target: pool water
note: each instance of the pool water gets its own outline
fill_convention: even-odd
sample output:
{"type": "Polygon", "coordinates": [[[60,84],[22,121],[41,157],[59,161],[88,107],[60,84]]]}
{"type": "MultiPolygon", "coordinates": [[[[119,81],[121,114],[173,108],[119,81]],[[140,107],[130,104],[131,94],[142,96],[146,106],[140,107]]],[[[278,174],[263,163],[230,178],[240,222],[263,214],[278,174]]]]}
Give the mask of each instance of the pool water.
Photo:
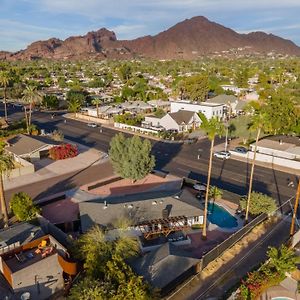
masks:
{"type": "Polygon", "coordinates": [[[222,228],[233,228],[238,226],[238,224],[237,219],[233,216],[226,210],[222,207],[214,203],[208,203],[208,220],[212,223],[222,228]]]}

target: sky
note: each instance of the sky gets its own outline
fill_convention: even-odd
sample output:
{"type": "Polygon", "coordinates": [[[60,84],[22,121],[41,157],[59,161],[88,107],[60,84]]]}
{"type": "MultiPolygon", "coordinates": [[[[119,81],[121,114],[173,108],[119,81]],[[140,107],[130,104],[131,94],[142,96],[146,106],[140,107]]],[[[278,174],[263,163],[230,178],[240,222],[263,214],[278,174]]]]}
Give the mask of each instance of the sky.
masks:
{"type": "Polygon", "coordinates": [[[162,0],[51,0],[0,0],[0,50],[15,51],[22,49],[34,41],[47,39],[53,37],[64,39],[72,35],[82,35],[90,31],[97,30],[104,27],[115,32],[118,39],[130,39],[150,34],[154,35],[186,19],[196,16],[204,16],[211,20],[241,33],[247,33],[253,31],[265,31],[291,40],[300,46],[300,0],[162,0]]]}

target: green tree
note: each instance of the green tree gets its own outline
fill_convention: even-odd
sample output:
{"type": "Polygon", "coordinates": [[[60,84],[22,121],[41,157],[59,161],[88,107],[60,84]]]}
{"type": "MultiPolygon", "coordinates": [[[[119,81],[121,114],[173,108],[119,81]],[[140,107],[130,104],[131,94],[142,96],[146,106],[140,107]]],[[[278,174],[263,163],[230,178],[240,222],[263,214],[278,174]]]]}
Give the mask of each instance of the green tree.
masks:
{"type": "Polygon", "coordinates": [[[111,140],[110,145],[109,156],[113,166],[114,170],[121,176],[135,181],[143,178],[150,173],[153,169],[155,165],[155,159],[153,155],[151,155],[151,144],[149,140],[142,141],[139,136],[134,136],[131,138],[125,138],[123,134],[118,134],[111,140]]]}
{"type": "Polygon", "coordinates": [[[211,141],[210,152],[209,164],[208,168],[207,185],[205,198],[204,217],[203,227],[202,234],[202,238],[205,239],[207,235],[206,230],[208,208],[208,204],[210,187],[210,180],[211,176],[212,164],[213,150],[215,137],[224,135],[225,131],[225,129],[224,125],[218,118],[214,117],[208,120],[203,113],[199,113],[202,122],[200,127],[205,131],[209,140],[211,141]]]}
{"type": "Polygon", "coordinates": [[[29,111],[27,116],[27,111],[26,104],[24,107],[25,118],[27,126],[27,133],[30,134],[30,130],[32,113],[32,108],[41,101],[42,97],[36,87],[32,86],[27,86],[23,92],[23,96],[22,98],[24,102],[29,104],[29,111]]]}
{"type": "Polygon", "coordinates": [[[127,63],[123,64],[119,69],[119,74],[121,78],[124,82],[126,82],[131,78],[132,74],[132,70],[131,66],[127,63]]]}
{"type": "Polygon", "coordinates": [[[44,95],[42,100],[41,105],[47,109],[49,108],[52,109],[58,109],[59,107],[59,98],[58,100],[57,96],[53,95],[44,95]]]}
{"type": "Polygon", "coordinates": [[[86,98],[85,94],[83,92],[72,90],[70,90],[67,94],[66,98],[67,100],[68,106],[68,110],[73,113],[77,113],[80,109],[84,102],[86,98]]]}
{"type": "Polygon", "coordinates": [[[246,209],[245,222],[247,223],[248,221],[249,211],[251,200],[253,181],[254,171],[255,167],[257,150],[257,146],[261,133],[265,131],[265,132],[269,132],[271,130],[271,126],[269,122],[268,116],[261,107],[260,109],[255,109],[254,113],[251,119],[251,124],[250,122],[249,127],[250,131],[256,131],[256,137],[252,162],[250,174],[248,193],[247,204],[246,209]]]}
{"type": "Polygon", "coordinates": [[[37,213],[39,213],[40,209],[36,206],[34,204],[31,197],[27,194],[23,192],[20,192],[13,195],[10,204],[11,209],[19,221],[27,221],[35,218],[37,213]]]}
{"type": "Polygon", "coordinates": [[[103,101],[101,100],[103,99],[98,98],[96,98],[92,100],[92,105],[95,105],[96,107],[97,113],[97,115],[98,119],[100,117],[99,106],[103,101]]]}
{"type": "Polygon", "coordinates": [[[248,69],[247,68],[243,68],[238,70],[237,70],[235,74],[235,83],[238,87],[243,88],[247,88],[248,86],[248,77],[249,77],[248,73],[248,69]]]}
{"type": "Polygon", "coordinates": [[[296,263],[299,263],[299,259],[295,254],[295,252],[291,249],[284,245],[283,244],[280,248],[270,247],[267,253],[268,259],[269,257],[268,267],[270,268],[270,272],[273,273],[278,273],[282,276],[296,269],[296,263]]]}
{"type": "Polygon", "coordinates": [[[195,75],[197,76],[193,76],[185,78],[179,85],[179,86],[182,91],[184,96],[194,101],[204,101],[207,97],[209,89],[208,79],[208,75],[195,75]]]}
{"type": "Polygon", "coordinates": [[[111,290],[111,286],[110,284],[106,282],[100,281],[98,279],[94,279],[90,277],[85,277],[85,276],[80,279],[80,281],[72,286],[69,296],[66,298],[69,300],[105,300],[109,299],[109,295],[111,295],[115,293],[116,292],[111,290]]]}
{"type": "Polygon", "coordinates": [[[2,71],[0,71],[0,84],[3,88],[4,92],[4,106],[5,120],[7,120],[7,86],[8,86],[11,79],[8,72],[2,71]]]}
{"type": "MultiPolygon", "coordinates": [[[[249,213],[254,216],[256,216],[262,213],[270,213],[274,211],[277,208],[276,203],[274,199],[264,194],[256,192],[252,192],[250,196],[251,200],[249,207],[249,213]]],[[[247,208],[247,198],[243,196],[240,200],[240,206],[243,210],[247,208]]]]}
{"type": "Polygon", "coordinates": [[[5,174],[9,174],[10,171],[14,169],[14,166],[13,157],[4,152],[4,150],[1,146],[0,157],[0,195],[1,209],[4,219],[4,226],[7,227],[8,225],[8,213],[7,208],[4,191],[3,179],[3,175],[5,174]]]}
{"type": "Polygon", "coordinates": [[[223,191],[217,187],[215,186],[210,186],[209,191],[209,198],[215,199],[213,200],[215,201],[216,199],[220,199],[222,197],[223,193],[223,191]]]}

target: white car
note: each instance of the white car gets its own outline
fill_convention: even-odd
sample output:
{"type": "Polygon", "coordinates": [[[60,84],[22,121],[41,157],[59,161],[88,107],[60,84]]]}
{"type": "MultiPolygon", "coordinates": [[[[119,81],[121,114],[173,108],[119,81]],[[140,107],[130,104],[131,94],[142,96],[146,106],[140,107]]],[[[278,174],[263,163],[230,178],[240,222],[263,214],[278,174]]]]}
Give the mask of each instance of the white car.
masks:
{"type": "Polygon", "coordinates": [[[88,123],[87,126],[89,127],[96,128],[97,126],[97,124],[95,123],[88,123]]]}
{"type": "Polygon", "coordinates": [[[216,152],[212,155],[214,155],[214,157],[224,159],[229,159],[231,155],[230,152],[226,151],[218,151],[220,152],[216,152]]]}

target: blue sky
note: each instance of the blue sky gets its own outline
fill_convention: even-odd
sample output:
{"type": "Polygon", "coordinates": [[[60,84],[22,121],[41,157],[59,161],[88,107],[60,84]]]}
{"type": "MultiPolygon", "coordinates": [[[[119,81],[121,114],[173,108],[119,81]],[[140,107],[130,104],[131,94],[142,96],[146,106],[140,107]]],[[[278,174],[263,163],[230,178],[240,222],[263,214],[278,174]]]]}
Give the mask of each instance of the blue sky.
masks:
{"type": "Polygon", "coordinates": [[[119,39],[129,39],[149,34],[155,34],[187,18],[201,15],[205,16],[211,20],[242,33],[253,31],[263,31],[275,34],[293,41],[300,46],[300,0],[192,0],[60,0],[0,0],[0,50],[16,51],[24,48],[33,41],[47,39],[53,37],[64,39],[71,35],[80,35],[90,31],[99,29],[103,27],[114,31],[119,39]]]}

